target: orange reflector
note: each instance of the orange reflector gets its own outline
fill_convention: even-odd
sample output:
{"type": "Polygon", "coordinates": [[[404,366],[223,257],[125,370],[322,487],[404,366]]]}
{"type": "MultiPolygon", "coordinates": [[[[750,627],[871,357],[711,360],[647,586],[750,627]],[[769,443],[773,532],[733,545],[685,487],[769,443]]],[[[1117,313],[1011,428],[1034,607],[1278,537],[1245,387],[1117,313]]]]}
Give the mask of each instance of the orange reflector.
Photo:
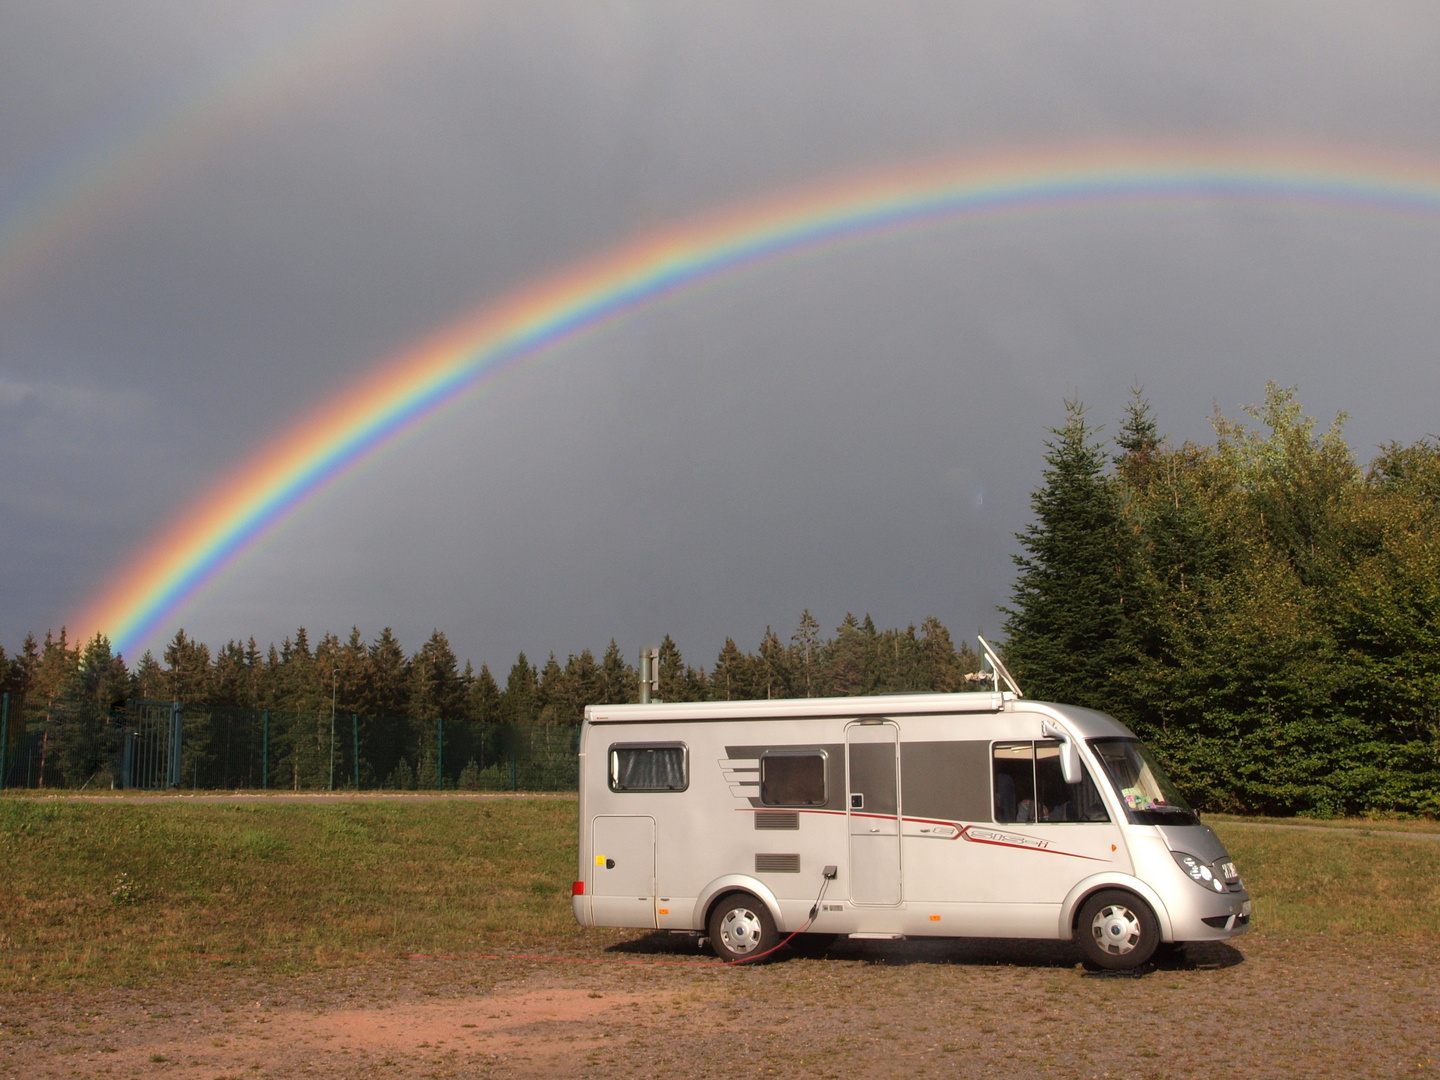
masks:
{"type": "Polygon", "coordinates": [[[573,882],[572,889],[572,896],[579,896],[584,894],[584,884],[583,880],[578,880],[573,882]]]}
{"type": "Polygon", "coordinates": [[[658,908],[658,914],[663,915],[669,915],[669,908],[658,908]]]}
{"type": "Polygon", "coordinates": [[[930,915],[929,917],[930,921],[937,921],[935,922],[941,921],[941,915],[930,915]]]}

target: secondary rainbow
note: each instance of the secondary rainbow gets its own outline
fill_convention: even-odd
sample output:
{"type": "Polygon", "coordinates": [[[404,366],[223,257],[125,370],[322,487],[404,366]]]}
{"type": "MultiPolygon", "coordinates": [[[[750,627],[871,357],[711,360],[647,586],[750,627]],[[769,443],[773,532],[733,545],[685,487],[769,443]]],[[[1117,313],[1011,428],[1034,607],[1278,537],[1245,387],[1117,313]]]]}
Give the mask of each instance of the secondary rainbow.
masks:
{"type": "Polygon", "coordinates": [[[931,163],[806,189],[689,224],[658,231],[518,292],[422,341],[307,419],[215,488],[212,494],[148,545],[74,624],[86,633],[105,632],[118,651],[130,652],[165,628],[204,586],[308,499],[432,414],[498,375],[643,307],[768,263],[854,242],[958,220],[1114,205],[1240,203],[1440,218],[1440,168],[1354,153],[1215,148],[1091,148],[931,163]]]}

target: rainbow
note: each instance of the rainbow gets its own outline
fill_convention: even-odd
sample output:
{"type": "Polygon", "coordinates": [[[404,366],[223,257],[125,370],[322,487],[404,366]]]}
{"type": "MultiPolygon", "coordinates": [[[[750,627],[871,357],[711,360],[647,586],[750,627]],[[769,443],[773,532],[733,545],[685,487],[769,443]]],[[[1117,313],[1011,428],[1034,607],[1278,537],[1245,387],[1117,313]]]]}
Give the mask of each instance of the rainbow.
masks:
{"type": "Polygon", "coordinates": [[[38,265],[77,245],[83,236],[127,206],[152,197],[160,181],[184,172],[220,144],[228,132],[287,107],[304,94],[334,93],[347,73],[364,73],[377,57],[393,52],[402,24],[381,0],[334,0],[309,10],[281,11],[269,36],[258,46],[237,46],[211,73],[181,81],[168,91],[75,137],[70,151],[38,168],[0,210],[0,296],[8,295],[33,280],[38,265]]]}
{"type": "Polygon", "coordinates": [[[518,291],[424,340],[300,423],[217,487],[141,552],[73,625],[89,633],[106,632],[117,651],[129,652],[161,631],[209,582],[314,495],[417,424],[505,371],[553,351],[639,309],[758,266],[846,244],[944,223],[1055,210],[1138,204],[1209,205],[1216,202],[1440,218],[1440,168],[1351,153],[1259,150],[1243,148],[1093,148],[999,155],[923,165],[808,188],[649,235],[518,291]]]}

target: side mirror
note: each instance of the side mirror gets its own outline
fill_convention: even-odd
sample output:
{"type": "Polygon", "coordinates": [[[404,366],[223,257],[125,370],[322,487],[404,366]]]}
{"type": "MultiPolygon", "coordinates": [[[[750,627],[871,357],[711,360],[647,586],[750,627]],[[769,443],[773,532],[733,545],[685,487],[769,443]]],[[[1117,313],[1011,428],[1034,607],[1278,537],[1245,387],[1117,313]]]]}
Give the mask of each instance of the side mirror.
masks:
{"type": "Polygon", "coordinates": [[[1079,784],[1083,777],[1078,749],[1072,741],[1068,739],[1061,743],[1060,750],[1060,760],[1063,779],[1067,785],[1079,784]]]}
{"type": "Polygon", "coordinates": [[[1083,775],[1078,748],[1069,733],[1047,721],[1042,721],[1042,737],[1059,741],[1059,756],[1063,780],[1068,786],[1082,782],[1083,775]]]}

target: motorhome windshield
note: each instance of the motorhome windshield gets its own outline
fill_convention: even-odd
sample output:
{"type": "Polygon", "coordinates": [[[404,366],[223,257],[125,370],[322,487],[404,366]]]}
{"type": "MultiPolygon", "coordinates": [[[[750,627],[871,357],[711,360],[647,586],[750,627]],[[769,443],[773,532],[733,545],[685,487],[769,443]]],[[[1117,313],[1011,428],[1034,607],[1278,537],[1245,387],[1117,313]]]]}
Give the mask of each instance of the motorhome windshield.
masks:
{"type": "Polygon", "coordinates": [[[1140,741],[1131,739],[1092,739],[1089,744],[1099,758],[1106,773],[1125,808],[1129,821],[1134,824],[1157,825],[1198,825],[1198,818],[1175,788],[1156,759],[1140,741]]]}

